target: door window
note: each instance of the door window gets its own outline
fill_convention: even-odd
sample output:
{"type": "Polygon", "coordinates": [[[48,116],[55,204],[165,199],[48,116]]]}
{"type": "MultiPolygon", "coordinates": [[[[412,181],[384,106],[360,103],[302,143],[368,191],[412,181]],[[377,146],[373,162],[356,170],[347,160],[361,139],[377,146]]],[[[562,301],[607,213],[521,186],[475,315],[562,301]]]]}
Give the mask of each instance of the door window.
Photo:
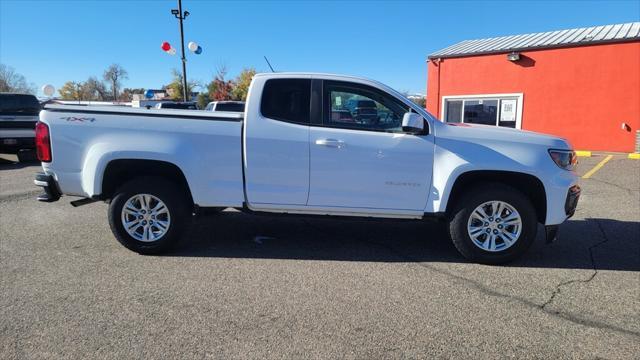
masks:
{"type": "Polygon", "coordinates": [[[489,125],[516,128],[518,123],[517,115],[518,99],[515,97],[498,97],[494,98],[482,97],[471,97],[462,99],[447,99],[445,102],[445,111],[444,118],[447,123],[468,123],[489,125]]]}
{"type": "Polygon", "coordinates": [[[290,122],[308,124],[310,119],[311,79],[272,79],[267,81],[264,87],[261,105],[261,110],[262,116],[272,119],[290,122]]]}
{"type": "Polygon", "coordinates": [[[409,107],[391,96],[367,86],[348,83],[326,81],[324,85],[324,126],[363,130],[391,132],[402,132],[402,120],[405,113],[409,111],[409,107]]]}

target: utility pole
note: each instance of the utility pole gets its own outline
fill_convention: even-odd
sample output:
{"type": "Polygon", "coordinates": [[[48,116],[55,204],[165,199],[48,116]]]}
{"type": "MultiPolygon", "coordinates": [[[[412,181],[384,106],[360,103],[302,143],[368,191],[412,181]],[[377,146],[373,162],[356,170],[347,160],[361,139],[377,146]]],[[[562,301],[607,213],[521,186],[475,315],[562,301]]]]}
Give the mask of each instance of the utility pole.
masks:
{"type": "Polygon", "coordinates": [[[183,101],[188,101],[187,88],[186,58],[185,56],[184,41],[183,20],[189,15],[189,11],[182,11],[182,0],[178,0],[178,9],[172,9],[171,12],[179,21],[180,32],[181,44],[181,56],[182,64],[183,86],[183,101]]]}

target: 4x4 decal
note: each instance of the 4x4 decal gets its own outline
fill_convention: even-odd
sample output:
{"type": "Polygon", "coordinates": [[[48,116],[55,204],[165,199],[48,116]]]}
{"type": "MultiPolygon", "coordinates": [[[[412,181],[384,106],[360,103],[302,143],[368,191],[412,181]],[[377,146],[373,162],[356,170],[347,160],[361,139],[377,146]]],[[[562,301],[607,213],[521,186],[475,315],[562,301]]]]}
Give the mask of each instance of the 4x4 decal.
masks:
{"type": "Polygon", "coordinates": [[[95,120],[95,118],[83,117],[63,117],[59,118],[67,121],[70,122],[94,122],[95,120]]]}

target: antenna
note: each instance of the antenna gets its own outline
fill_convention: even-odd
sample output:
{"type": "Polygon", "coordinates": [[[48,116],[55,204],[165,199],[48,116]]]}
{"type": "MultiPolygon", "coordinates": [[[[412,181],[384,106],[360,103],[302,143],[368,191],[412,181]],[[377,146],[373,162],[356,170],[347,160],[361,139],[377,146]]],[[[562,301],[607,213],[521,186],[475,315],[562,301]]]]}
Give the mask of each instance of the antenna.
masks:
{"type": "Polygon", "coordinates": [[[274,70],[266,56],[264,56],[264,58],[272,72],[276,73],[275,72],[275,70],[274,70]]]}

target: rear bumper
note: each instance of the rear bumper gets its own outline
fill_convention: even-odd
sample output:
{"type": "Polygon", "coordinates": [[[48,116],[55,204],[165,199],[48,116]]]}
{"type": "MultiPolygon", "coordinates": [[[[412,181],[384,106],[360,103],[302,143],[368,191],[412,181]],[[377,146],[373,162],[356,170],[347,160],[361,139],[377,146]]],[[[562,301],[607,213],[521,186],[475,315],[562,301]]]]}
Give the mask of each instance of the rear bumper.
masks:
{"type": "Polygon", "coordinates": [[[2,137],[0,140],[0,153],[11,154],[17,154],[21,150],[31,150],[35,148],[35,143],[34,138],[14,137],[2,137]]]}
{"type": "Polygon", "coordinates": [[[38,201],[49,202],[53,202],[59,200],[62,194],[61,194],[57,184],[53,176],[43,173],[37,173],[34,180],[35,185],[43,188],[44,193],[38,196],[37,199],[38,201]]]}

